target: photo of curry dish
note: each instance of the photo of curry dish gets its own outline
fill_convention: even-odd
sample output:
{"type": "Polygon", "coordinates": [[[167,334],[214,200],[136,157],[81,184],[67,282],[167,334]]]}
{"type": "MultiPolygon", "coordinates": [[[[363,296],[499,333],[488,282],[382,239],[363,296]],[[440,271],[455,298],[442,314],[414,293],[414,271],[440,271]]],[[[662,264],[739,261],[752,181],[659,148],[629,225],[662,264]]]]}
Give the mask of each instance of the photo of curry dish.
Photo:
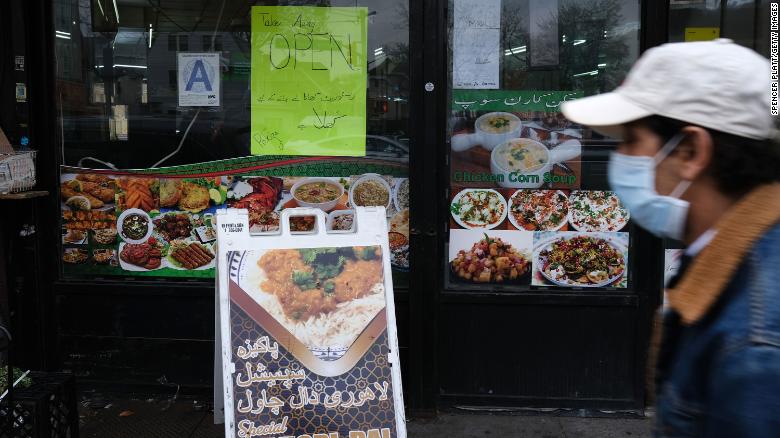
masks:
{"type": "Polygon", "coordinates": [[[269,277],[261,286],[263,290],[271,292],[278,297],[287,316],[296,320],[305,320],[314,315],[330,313],[336,309],[338,304],[351,301],[371,293],[372,287],[382,280],[382,266],[378,249],[371,247],[363,248],[338,248],[287,250],[274,250],[267,253],[257,262],[269,277]]]}
{"type": "Polygon", "coordinates": [[[189,214],[183,213],[172,212],[156,217],[153,221],[155,229],[166,241],[171,241],[177,239],[184,239],[190,237],[193,228],[189,214]]]}
{"type": "Polygon", "coordinates": [[[547,163],[548,157],[548,150],[543,146],[531,140],[521,139],[515,139],[499,145],[496,154],[496,163],[502,168],[507,171],[532,172],[542,168],[547,163]]]}
{"type": "Polygon", "coordinates": [[[244,287],[262,307],[292,334],[311,349],[349,347],[371,321],[385,306],[383,267],[381,250],[379,246],[357,247],[340,247],[285,249],[277,249],[245,253],[246,263],[241,269],[247,273],[238,275],[246,279],[244,287]]]}
{"type": "Polygon", "coordinates": [[[290,218],[290,230],[293,232],[312,232],[315,228],[316,219],[315,216],[294,216],[290,218]]]}
{"type": "Polygon", "coordinates": [[[339,197],[341,194],[341,189],[334,183],[330,183],[322,181],[318,181],[316,182],[306,183],[297,188],[293,194],[296,199],[310,203],[322,203],[332,201],[339,197]]]}
{"type": "Polygon", "coordinates": [[[127,239],[136,240],[142,240],[148,231],[149,223],[148,217],[140,214],[130,214],[123,219],[122,226],[122,236],[127,239]]]}

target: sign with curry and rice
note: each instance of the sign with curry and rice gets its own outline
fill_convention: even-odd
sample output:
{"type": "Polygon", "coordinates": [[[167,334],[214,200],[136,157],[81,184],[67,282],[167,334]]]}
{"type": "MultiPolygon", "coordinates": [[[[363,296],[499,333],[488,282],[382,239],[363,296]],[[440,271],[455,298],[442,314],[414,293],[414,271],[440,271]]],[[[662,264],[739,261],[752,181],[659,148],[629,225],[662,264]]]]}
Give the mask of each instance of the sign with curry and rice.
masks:
{"type": "MultiPolygon", "coordinates": [[[[382,209],[357,207],[354,220],[356,227],[351,230],[326,230],[326,216],[318,209],[293,209],[282,212],[282,231],[272,235],[249,235],[249,214],[235,209],[220,212],[217,216],[219,250],[218,303],[220,340],[217,367],[223,370],[221,381],[215,382],[215,388],[224,388],[214,396],[224,400],[226,437],[386,438],[406,436],[395,325],[386,222],[382,209]],[[312,217],[315,225],[311,232],[294,231],[294,220],[299,217],[312,217]]],[[[216,402],[215,413],[221,412],[216,402]]]]}

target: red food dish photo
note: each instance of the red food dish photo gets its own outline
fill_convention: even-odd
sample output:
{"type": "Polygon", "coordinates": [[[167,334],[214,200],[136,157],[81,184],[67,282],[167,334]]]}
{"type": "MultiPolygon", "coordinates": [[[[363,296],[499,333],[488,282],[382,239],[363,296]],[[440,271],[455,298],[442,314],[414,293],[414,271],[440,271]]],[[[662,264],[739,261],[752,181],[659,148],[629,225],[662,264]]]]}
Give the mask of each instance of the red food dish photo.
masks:
{"type": "Polygon", "coordinates": [[[121,260],[128,264],[150,270],[161,268],[163,253],[163,248],[153,237],[146,242],[139,244],[125,243],[120,252],[120,256],[121,260]]]}

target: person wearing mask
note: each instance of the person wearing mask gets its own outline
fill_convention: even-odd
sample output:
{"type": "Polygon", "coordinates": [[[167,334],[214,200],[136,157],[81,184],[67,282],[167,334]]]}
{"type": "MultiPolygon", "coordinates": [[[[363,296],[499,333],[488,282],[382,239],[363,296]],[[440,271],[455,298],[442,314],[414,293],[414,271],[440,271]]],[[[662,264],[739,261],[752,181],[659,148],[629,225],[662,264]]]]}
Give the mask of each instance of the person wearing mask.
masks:
{"type": "Polygon", "coordinates": [[[770,108],[770,67],[767,59],[726,39],[715,41],[667,44],[646,51],[629,72],[623,84],[612,92],[565,103],[561,110],[567,118],[609,136],[623,138],[607,165],[609,184],[629,210],[633,221],[658,237],[682,241],[686,246],[678,276],[667,285],[668,304],[655,328],[661,349],[650,357],[655,364],[656,437],[780,437],[780,146],[770,108]]]}

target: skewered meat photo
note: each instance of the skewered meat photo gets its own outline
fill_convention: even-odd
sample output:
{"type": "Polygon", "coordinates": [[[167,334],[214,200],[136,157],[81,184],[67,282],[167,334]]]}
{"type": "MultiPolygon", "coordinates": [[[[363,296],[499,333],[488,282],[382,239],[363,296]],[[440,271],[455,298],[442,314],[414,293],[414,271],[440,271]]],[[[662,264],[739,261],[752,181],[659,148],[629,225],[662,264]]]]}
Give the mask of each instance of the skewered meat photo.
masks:
{"type": "Polygon", "coordinates": [[[208,247],[202,244],[195,242],[174,242],[171,246],[169,260],[174,267],[179,267],[190,270],[197,269],[211,264],[212,260],[214,259],[214,255],[208,247]]]}

